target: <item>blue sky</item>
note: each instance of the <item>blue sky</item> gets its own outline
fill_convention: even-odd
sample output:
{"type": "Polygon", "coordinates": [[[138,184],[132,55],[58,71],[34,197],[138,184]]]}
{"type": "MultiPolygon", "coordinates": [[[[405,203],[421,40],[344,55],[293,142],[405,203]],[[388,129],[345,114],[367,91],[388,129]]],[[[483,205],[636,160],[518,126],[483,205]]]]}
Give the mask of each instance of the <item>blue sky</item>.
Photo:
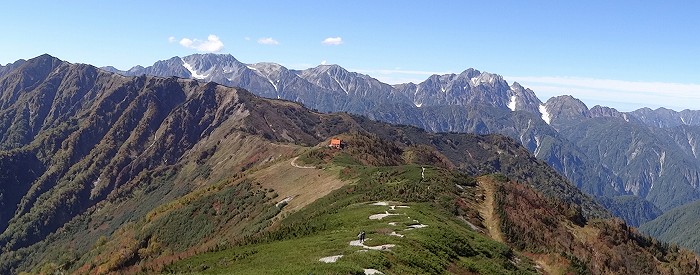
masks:
{"type": "Polygon", "coordinates": [[[230,53],[243,62],[252,63],[267,61],[276,62],[295,69],[313,67],[323,62],[340,65],[350,70],[362,72],[389,83],[420,82],[431,74],[458,73],[470,67],[503,75],[509,83],[516,81],[533,89],[543,102],[553,95],[570,94],[581,99],[590,107],[600,104],[628,111],[644,106],[683,109],[700,109],[700,17],[696,15],[700,7],[699,1],[359,1],[18,1],[3,4],[3,24],[0,28],[4,43],[0,43],[0,65],[46,53],[67,61],[127,69],[134,65],[149,65],[158,60],[200,52],[230,53]]]}

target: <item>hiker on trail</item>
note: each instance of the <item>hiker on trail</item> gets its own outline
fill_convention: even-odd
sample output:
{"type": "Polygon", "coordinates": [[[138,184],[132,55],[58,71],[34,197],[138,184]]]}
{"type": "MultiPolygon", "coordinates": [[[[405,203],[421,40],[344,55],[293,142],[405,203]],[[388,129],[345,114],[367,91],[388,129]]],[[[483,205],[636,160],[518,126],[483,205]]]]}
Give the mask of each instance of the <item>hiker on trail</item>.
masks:
{"type": "Polygon", "coordinates": [[[363,243],[365,239],[365,233],[363,230],[362,233],[361,231],[359,235],[358,233],[358,238],[361,244],[362,243],[363,243]]]}

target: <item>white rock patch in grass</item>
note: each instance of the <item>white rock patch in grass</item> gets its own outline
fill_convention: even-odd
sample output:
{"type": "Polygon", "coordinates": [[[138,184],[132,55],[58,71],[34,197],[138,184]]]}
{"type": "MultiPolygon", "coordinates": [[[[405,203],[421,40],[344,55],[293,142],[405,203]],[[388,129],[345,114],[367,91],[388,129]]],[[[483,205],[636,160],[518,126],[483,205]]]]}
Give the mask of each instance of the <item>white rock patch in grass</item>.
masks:
{"type": "Polygon", "coordinates": [[[406,230],[416,229],[423,228],[427,227],[429,225],[419,224],[415,224],[413,225],[409,225],[407,229],[406,230]]]}
{"type": "MultiPolygon", "coordinates": [[[[393,244],[387,244],[375,246],[367,246],[362,243],[358,240],[354,240],[349,243],[350,246],[357,246],[361,247],[365,249],[372,250],[386,250],[396,246],[393,244]]],[[[367,239],[365,240],[369,240],[371,239],[367,239]]]]}
{"type": "Polygon", "coordinates": [[[339,259],[343,257],[345,255],[337,255],[333,256],[326,257],[319,259],[320,262],[329,263],[334,263],[339,259]]]}
{"type": "Polygon", "coordinates": [[[364,274],[368,275],[379,274],[385,274],[375,269],[364,269],[364,274]]]}
{"type": "Polygon", "coordinates": [[[380,220],[386,217],[396,215],[400,215],[398,214],[392,214],[387,211],[386,210],[384,214],[376,214],[369,216],[369,219],[372,220],[380,220]]]}

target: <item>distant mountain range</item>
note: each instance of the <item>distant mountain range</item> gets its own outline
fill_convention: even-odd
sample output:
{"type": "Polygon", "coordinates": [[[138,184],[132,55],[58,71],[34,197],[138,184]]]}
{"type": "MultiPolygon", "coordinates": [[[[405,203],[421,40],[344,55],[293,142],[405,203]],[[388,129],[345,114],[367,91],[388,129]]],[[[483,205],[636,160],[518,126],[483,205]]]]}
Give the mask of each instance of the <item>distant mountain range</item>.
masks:
{"type": "MultiPolygon", "coordinates": [[[[290,70],[276,63],[243,64],[230,55],[195,54],[184,57],[174,57],[146,67],[137,66],[127,71],[120,71],[108,66],[103,69],[129,76],[141,75],[172,76],[218,82],[223,85],[241,87],[263,97],[292,100],[324,112],[348,112],[387,122],[417,126],[433,132],[464,132],[482,134],[497,133],[509,136],[519,141],[538,158],[543,159],[583,190],[593,195],[610,197],[634,195],[665,211],[700,198],[700,160],[696,152],[700,136],[700,111],[685,110],[680,112],[661,108],[656,110],[645,108],[626,113],[605,106],[595,106],[589,109],[583,102],[570,96],[555,97],[543,102],[532,91],[515,82],[509,85],[502,76],[470,69],[458,74],[434,75],[422,82],[390,85],[363,74],[350,72],[337,65],[322,65],[304,70],[290,70]]],[[[644,214],[645,218],[627,220],[635,225],[655,216],[644,214]]]]}

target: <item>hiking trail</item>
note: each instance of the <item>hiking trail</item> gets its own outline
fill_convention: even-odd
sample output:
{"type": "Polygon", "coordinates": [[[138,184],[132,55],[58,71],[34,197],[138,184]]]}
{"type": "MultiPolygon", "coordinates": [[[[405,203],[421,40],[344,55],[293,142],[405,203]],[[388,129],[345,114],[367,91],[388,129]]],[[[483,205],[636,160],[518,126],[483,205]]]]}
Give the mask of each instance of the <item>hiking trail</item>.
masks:
{"type": "Polygon", "coordinates": [[[486,228],[490,237],[498,242],[505,243],[503,235],[500,228],[500,223],[499,219],[496,214],[495,190],[496,190],[495,184],[492,179],[482,177],[478,179],[478,185],[483,188],[484,194],[484,201],[481,203],[479,211],[480,215],[483,219],[484,225],[486,228]]]}
{"type": "Polygon", "coordinates": [[[314,166],[301,166],[297,164],[296,163],[296,159],[297,161],[298,157],[296,157],[292,159],[290,163],[291,165],[291,166],[302,169],[316,169],[316,167],[314,166]]]}

